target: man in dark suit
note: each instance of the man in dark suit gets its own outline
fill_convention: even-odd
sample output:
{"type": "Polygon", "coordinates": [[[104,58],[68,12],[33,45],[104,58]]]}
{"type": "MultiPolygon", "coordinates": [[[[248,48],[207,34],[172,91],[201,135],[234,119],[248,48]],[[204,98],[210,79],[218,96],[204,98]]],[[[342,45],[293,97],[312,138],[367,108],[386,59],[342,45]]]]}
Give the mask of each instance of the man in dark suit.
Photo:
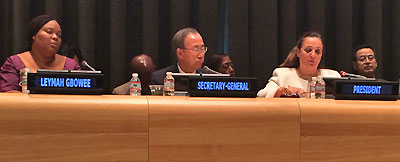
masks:
{"type": "Polygon", "coordinates": [[[208,47],[205,47],[202,37],[196,29],[192,28],[184,28],[177,32],[172,39],[172,50],[176,51],[177,57],[177,63],[160,70],[153,72],[151,76],[151,80],[150,84],[162,85],[167,72],[180,73],[201,73],[204,71],[201,67],[204,61],[204,57],[208,47]]]}
{"type": "Polygon", "coordinates": [[[361,75],[365,76],[369,78],[374,78],[375,76],[375,71],[377,67],[377,61],[375,57],[375,53],[371,46],[367,45],[361,45],[354,49],[353,51],[352,60],[352,64],[353,72],[358,74],[361,75]]]}

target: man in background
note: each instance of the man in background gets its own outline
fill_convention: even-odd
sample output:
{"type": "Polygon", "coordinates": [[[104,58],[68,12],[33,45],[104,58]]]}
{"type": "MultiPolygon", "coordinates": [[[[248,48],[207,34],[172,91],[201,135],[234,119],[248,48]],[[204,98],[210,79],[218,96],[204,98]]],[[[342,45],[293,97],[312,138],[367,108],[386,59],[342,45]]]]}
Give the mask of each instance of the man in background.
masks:
{"type": "MultiPolygon", "coordinates": [[[[142,89],[141,94],[144,95],[150,95],[150,90],[149,86],[151,74],[155,70],[155,66],[153,61],[151,57],[145,54],[141,54],[132,58],[131,62],[130,63],[132,73],[138,73],[139,78],[141,81],[141,87],[142,89]]],[[[128,95],[129,93],[130,83],[128,80],[128,82],[115,88],[114,89],[112,93],[114,94],[123,95],[128,95]]]]}
{"type": "Polygon", "coordinates": [[[362,45],[353,50],[352,63],[352,67],[355,73],[362,75],[369,78],[375,78],[375,71],[377,67],[377,63],[375,55],[375,53],[372,47],[368,45],[362,45]]]}

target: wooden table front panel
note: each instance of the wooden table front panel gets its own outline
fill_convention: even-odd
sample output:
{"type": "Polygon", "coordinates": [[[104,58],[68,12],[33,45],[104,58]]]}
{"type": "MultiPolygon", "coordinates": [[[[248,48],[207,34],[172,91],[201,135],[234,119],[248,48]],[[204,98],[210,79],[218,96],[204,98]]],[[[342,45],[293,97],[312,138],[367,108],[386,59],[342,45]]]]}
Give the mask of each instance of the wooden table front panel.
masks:
{"type": "Polygon", "coordinates": [[[301,162],[318,162],[322,161],[327,162],[396,162],[400,161],[400,101],[368,101],[324,100],[300,99],[301,115],[301,162]]]}
{"type": "Polygon", "coordinates": [[[218,98],[174,97],[149,97],[149,161],[153,162],[164,161],[215,161],[240,162],[247,161],[256,162],[275,161],[273,162],[286,161],[300,161],[300,146],[299,109],[297,101],[293,99],[238,98],[218,98]]]}
{"type": "Polygon", "coordinates": [[[14,162],[19,161],[26,161],[45,162],[49,161],[66,162],[71,162],[128,161],[148,161],[148,106],[146,97],[116,96],[56,95],[38,95],[14,94],[0,93],[0,161],[14,162]]]}

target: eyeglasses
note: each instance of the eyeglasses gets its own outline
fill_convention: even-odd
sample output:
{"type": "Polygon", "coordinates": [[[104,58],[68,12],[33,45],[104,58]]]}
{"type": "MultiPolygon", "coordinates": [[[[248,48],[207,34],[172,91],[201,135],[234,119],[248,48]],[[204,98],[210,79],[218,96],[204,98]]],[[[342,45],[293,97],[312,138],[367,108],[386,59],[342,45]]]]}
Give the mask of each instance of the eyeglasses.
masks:
{"type": "Polygon", "coordinates": [[[357,59],[359,60],[357,61],[364,62],[368,59],[370,61],[374,60],[375,59],[374,55],[368,55],[366,56],[361,56],[357,59]]]}
{"type": "Polygon", "coordinates": [[[199,52],[203,53],[207,52],[208,47],[202,46],[204,47],[195,47],[191,49],[183,48],[180,49],[189,50],[199,53],[199,52]]]}

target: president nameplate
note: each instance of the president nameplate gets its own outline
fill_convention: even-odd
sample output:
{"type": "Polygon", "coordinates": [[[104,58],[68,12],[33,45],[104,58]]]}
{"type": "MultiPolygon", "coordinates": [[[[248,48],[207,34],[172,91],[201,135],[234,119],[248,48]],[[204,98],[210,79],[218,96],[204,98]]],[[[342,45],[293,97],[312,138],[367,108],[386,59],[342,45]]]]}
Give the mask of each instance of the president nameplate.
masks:
{"type": "Polygon", "coordinates": [[[360,80],[339,80],[335,81],[335,89],[334,93],[335,99],[349,99],[370,100],[397,100],[397,98],[399,90],[399,82],[385,81],[380,81],[360,80]]]}

